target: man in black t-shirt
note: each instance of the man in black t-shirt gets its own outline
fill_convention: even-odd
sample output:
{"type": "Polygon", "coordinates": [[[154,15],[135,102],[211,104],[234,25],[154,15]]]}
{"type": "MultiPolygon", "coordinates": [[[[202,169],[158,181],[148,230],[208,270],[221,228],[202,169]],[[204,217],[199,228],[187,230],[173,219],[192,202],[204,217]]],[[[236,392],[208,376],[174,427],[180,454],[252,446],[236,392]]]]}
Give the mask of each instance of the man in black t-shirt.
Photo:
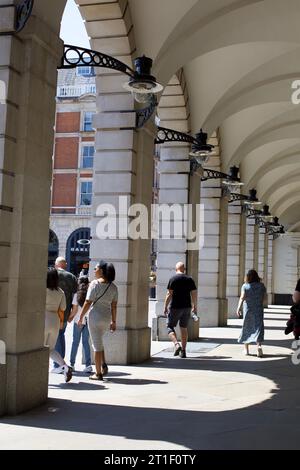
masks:
{"type": "Polygon", "coordinates": [[[167,325],[169,336],[175,347],[174,356],[179,356],[186,359],[186,347],[188,336],[187,326],[191,315],[191,308],[195,316],[197,311],[197,288],[193,279],[185,274],[185,265],[180,261],[176,266],[176,275],[170,279],[167,287],[168,291],[165,301],[164,314],[166,316],[168,315],[167,325]],[[179,320],[181,332],[182,347],[177,339],[175,328],[179,320]]]}

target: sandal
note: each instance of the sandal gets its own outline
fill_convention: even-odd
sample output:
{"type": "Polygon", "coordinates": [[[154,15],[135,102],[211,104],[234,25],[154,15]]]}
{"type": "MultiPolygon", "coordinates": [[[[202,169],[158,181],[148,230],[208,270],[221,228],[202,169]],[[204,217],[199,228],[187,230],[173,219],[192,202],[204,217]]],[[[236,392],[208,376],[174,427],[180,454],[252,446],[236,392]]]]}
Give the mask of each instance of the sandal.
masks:
{"type": "Polygon", "coordinates": [[[179,342],[177,342],[175,346],[174,356],[178,356],[182,350],[182,348],[179,342]]]}
{"type": "Polygon", "coordinates": [[[102,374],[98,374],[96,373],[92,375],[88,378],[91,380],[101,380],[99,381],[103,380],[103,376],[102,374]]]}
{"type": "Polygon", "coordinates": [[[103,376],[108,374],[108,367],[106,363],[103,363],[102,366],[102,374],[103,376]]]}

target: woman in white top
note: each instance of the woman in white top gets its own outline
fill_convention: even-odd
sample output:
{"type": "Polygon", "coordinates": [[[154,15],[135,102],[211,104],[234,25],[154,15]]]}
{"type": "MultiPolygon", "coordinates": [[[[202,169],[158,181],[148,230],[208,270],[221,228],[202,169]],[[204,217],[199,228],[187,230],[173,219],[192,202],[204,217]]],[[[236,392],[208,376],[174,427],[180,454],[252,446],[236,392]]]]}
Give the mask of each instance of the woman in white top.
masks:
{"type": "Polygon", "coordinates": [[[61,366],[63,369],[66,383],[70,381],[72,377],[72,369],[68,367],[61,355],[55,350],[56,343],[60,328],[60,319],[58,313],[60,309],[63,313],[66,308],[66,300],[64,292],[58,287],[58,271],[54,268],[49,268],[47,275],[47,289],[46,302],[45,325],[45,346],[48,346],[50,351],[50,358],[61,366]]]}
{"type": "Polygon", "coordinates": [[[90,376],[90,380],[103,380],[104,367],[104,355],[103,336],[105,332],[109,330],[113,333],[116,329],[116,318],[117,310],[118,290],[116,286],[113,282],[115,279],[115,272],[114,265],[101,261],[95,268],[97,279],[90,284],[78,325],[82,324],[85,315],[89,312],[88,319],[88,325],[94,351],[95,351],[95,358],[96,374],[90,376]]]}
{"type": "Polygon", "coordinates": [[[71,366],[74,372],[75,368],[76,357],[81,338],[84,351],[85,361],[86,368],[82,372],[89,373],[93,371],[91,364],[91,354],[89,340],[89,333],[87,323],[85,320],[82,325],[83,326],[78,326],[83,305],[86,299],[89,284],[89,280],[87,276],[81,276],[78,281],[78,291],[73,298],[71,314],[68,320],[69,324],[74,318],[73,333],[73,339],[70,358],[71,366]]]}

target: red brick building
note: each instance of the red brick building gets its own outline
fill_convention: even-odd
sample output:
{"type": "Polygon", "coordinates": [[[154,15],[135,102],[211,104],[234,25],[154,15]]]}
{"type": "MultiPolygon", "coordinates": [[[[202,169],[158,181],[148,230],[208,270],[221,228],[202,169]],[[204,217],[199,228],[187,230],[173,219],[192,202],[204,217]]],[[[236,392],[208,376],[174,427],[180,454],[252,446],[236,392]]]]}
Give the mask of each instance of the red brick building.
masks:
{"type": "Polygon", "coordinates": [[[78,240],[89,239],[90,234],[93,179],[94,148],[95,134],[92,123],[93,116],[96,110],[96,98],[95,75],[92,67],[80,67],[72,70],[59,70],[58,75],[57,100],[54,151],[53,164],[52,199],[51,205],[49,251],[49,265],[53,264],[53,260],[57,255],[66,257],[70,269],[78,274],[83,262],[89,259],[89,245],[78,244],[78,240]]]}

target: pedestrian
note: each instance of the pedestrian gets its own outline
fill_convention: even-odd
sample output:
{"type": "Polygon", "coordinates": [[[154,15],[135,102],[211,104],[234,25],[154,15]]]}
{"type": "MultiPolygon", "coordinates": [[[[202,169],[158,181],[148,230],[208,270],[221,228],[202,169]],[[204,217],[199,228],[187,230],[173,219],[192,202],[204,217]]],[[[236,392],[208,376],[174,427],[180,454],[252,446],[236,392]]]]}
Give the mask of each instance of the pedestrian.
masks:
{"type": "Polygon", "coordinates": [[[86,318],[86,316],[82,323],[82,326],[78,326],[78,322],[81,314],[82,308],[86,299],[89,284],[89,280],[87,276],[79,277],[78,284],[78,290],[76,294],[74,294],[72,308],[68,321],[70,324],[74,319],[73,330],[73,339],[71,351],[70,362],[73,371],[75,371],[75,367],[76,357],[81,338],[83,347],[85,359],[85,367],[83,372],[88,373],[92,372],[93,370],[91,363],[91,354],[89,340],[89,333],[86,318]]]}
{"type": "Polygon", "coordinates": [[[118,291],[117,287],[114,283],[115,277],[115,269],[113,265],[102,260],[95,266],[96,279],[90,284],[85,302],[80,316],[79,325],[82,323],[84,317],[88,312],[88,326],[91,338],[93,349],[95,353],[95,359],[96,373],[90,376],[90,380],[103,380],[103,375],[107,374],[108,368],[105,362],[104,353],[103,336],[109,329],[113,333],[116,329],[116,321],[117,311],[118,291]]]}
{"type": "Polygon", "coordinates": [[[300,304],[300,279],[299,279],[296,286],[294,293],[292,299],[293,297],[293,301],[295,305],[298,304],[300,304]]]}
{"type": "Polygon", "coordinates": [[[243,306],[243,324],[242,331],[238,340],[238,342],[244,344],[244,354],[249,356],[249,344],[253,343],[257,344],[257,357],[263,357],[262,344],[264,340],[264,307],[267,306],[267,293],[264,285],[255,270],[249,270],[246,276],[244,285],[243,284],[237,310],[237,316],[241,318],[241,311],[243,306]]]}
{"type": "Polygon", "coordinates": [[[294,303],[290,309],[291,313],[290,317],[286,325],[285,334],[290,334],[288,333],[293,332],[295,339],[295,340],[299,340],[300,336],[300,279],[299,279],[296,286],[292,299],[294,303]]]}
{"type": "Polygon", "coordinates": [[[49,347],[51,359],[59,365],[65,377],[65,381],[68,382],[72,379],[72,369],[65,362],[61,355],[55,350],[55,346],[60,327],[62,327],[62,323],[60,320],[60,312],[64,313],[66,306],[66,300],[64,292],[58,286],[59,279],[57,270],[54,268],[49,268],[47,274],[47,287],[46,302],[45,325],[45,346],[49,347]]]}
{"type": "MultiPolygon", "coordinates": [[[[58,272],[59,282],[59,286],[65,294],[66,298],[66,309],[65,309],[63,325],[59,332],[59,333],[55,347],[55,349],[64,359],[65,355],[65,332],[67,324],[68,319],[71,311],[72,305],[73,296],[77,291],[77,280],[75,276],[66,270],[67,266],[66,260],[62,257],[58,257],[55,262],[55,267],[58,272]]],[[[52,372],[57,373],[63,373],[62,369],[59,367],[58,363],[54,363],[54,367],[52,372]]]]}
{"type": "Polygon", "coordinates": [[[84,263],[82,266],[82,270],[80,271],[79,278],[86,276],[88,276],[89,268],[89,263],[84,263]]]}
{"type": "Polygon", "coordinates": [[[290,317],[286,324],[285,333],[287,335],[292,332],[293,332],[295,340],[299,341],[300,335],[300,304],[298,303],[299,304],[294,304],[290,309],[291,313],[290,317]]]}
{"type": "Polygon", "coordinates": [[[178,262],[176,265],[176,275],[171,278],[168,284],[168,292],[165,300],[164,315],[168,317],[167,324],[168,332],[170,340],[175,344],[174,356],[179,356],[182,358],[186,358],[186,348],[188,337],[188,323],[191,317],[191,309],[195,317],[197,320],[197,288],[193,279],[185,274],[185,268],[184,263],[178,262]],[[179,343],[176,335],[175,328],[179,322],[180,327],[182,344],[179,343]]]}

